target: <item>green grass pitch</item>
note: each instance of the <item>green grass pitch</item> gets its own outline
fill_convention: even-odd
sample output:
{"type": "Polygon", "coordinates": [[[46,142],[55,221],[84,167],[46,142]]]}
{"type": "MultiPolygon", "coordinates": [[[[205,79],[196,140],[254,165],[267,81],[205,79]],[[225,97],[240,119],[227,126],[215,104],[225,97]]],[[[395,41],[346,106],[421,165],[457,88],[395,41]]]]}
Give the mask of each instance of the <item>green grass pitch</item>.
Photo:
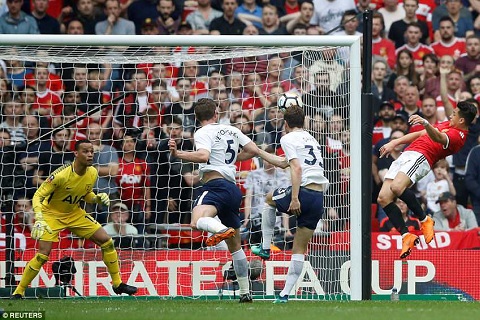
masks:
{"type": "Polygon", "coordinates": [[[405,320],[409,319],[434,320],[477,320],[480,313],[480,306],[479,302],[443,301],[364,301],[360,302],[344,301],[291,301],[287,304],[275,305],[270,301],[255,301],[251,304],[240,304],[234,300],[181,300],[141,299],[135,300],[107,299],[95,300],[63,299],[41,299],[16,301],[1,299],[0,307],[6,311],[45,311],[45,319],[50,320],[119,320],[123,319],[134,320],[140,319],[167,320],[213,320],[217,319],[280,320],[318,320],[405,320]]]}

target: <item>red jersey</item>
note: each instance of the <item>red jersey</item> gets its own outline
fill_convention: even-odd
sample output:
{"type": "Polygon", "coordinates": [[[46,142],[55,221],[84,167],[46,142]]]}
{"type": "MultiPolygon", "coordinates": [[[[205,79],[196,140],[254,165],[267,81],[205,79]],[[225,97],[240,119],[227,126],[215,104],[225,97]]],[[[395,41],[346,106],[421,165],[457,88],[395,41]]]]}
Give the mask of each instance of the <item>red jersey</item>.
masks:
{"type": "Polygon", "coordinates": [[[378,39],[373,39],[372,44],[372,54],[375,55],[380,56],[386,59],[390,68],[394,69],[396,61],[395,45],[394,44],[391,40],[379,37],[378,39]]]}
{"type": "Polygon", "coordinates": [[[50,110],[50,115],[62,115],[63,111],[63,105],[60,97],[55,94],[51,91],[47,89],[44,93],[37,92],[35,102],[32,106],[33,110],[41,108],[50,110]]]}
{"type": "Polygon", "coordinates": [[[391,127],[385,127],[384,128],[383,123],[380,119],[374,126],[372,136],[372,144],[373,146],[377,144],[380,140],[387,138],[389,138],[392,130],[391,127]]]}
{"type": "Polygon", "coordinates": [[[444,158],[457,152],[462,148],[466,140],[468,130],[464,130],[450,126],[450,122],[444,122],[435,126],[440,132],[445,133],[448,137],[448,144],[446,149],[439,143],[433,141],[426,133],[414,141],[404,150],[409,151],[415,151],[423,154],[431,167],[439,160],[444,158]]]}
{"type": "MultiPolygon", "coordinates": [[[[59,95],[60,94],[64,91],[64,85],[62,80],[60,76],[56,75],[57,74],[48,73],[48,79],[46,84],[47,88],[48,89],[59,95]]],[[[34,88],[36,88],[36,82],[35,75],[32,73],[25,75],[25,84],[26,86],[30,86],[34,88]]]]}
{"type": "Polygon", "coordinates": [[[418,8],[416,11],[416,15],[417,19],[423,21],[427,22],[431,22],[432,20],[432,16],[433,12],[437,5],[436,6],[435,0],[419,0],[418,3],[418,8]]]}
{"type": "Polygon", "coordinates": [[[450,44],[446,44],[441,41],[435,42],[431,44],[431,47],[436,55],[440,58],[445,55],[449,55],[453,57],[455,60],[459,58],[462,54],[466,53],[466,44],[465,39],[461,38],[455,38],[453,42],[450,44]]]}
{"type": "Polygon", "coordinates": [[[120,197],[125,203],[130,208],[139,203],[144,210],[145,208],[145,191],[147,187],[150,187],[150,180],[149,178],[150,174],[148,165],[144,160],[137,158],[132,162],[128,162],[121,158],[119,160],[119,170],[116,179],[120,192],[120,197]]]}
{"type": "MultiPolygon", "coordinates": [[[[455,109],[457,106],[457,102],[455,98],[450,95],[448,95],[448,99],[452,105],[453,108],[455,109]]],[[[436,104],[437,108],[442,107],[444,107],[444,104],[442,100],[441,96],[437,96],[436,99],[436,104]]]]}
{"type": "Polygon", "coordinates": [[[396,50],[396,54],[397,56],[399,52],[403,50],[407,50],[411,52],[413,57],[414,62],[416,67],[421,66],[423,66],[423,57],[428,54],[433,53],[433,49],[428,46],[421,43],[419,43],[416,47],[412,47],[407,44],[404,45],[400,47],[396,50]]]}

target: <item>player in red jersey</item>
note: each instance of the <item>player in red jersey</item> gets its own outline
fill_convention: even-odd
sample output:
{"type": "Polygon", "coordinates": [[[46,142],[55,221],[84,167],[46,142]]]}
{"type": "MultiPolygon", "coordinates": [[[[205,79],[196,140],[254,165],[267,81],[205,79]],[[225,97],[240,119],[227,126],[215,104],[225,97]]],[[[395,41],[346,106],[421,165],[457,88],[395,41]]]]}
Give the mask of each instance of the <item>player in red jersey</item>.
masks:
{"type": "Polygon", "coordinates": [[[416,217],[420,220],[422,225],[421,229],[427,243],[431,242],[434,236],[433,228],[434,224],[433,219],[425,214],[413,191],[409,187],[428,174],[432,167],[437,161],[457,152],[462,148],[465,142],[470,124],[476,116],[477,110],[473,104],[463,101],[458,103],[457,107],[450,116],[450,121],[433,126],[425,119],[417,115],[413,115],[408,119],[411,125],[421,124],[425,127],[422,131],[410,133],[401,138],[392,140],[380,148],[380,157],[388,156],[397,145],[411,143],[405,150],[398,159],[393,162],[387,173],[377,200],[395,227],[402,234],[402,249],[400,258],[406,258],[414,246],[419,243],[419,237],[409,232],[402,217],[400,209],[395,203],[396,198],[403,200],[413,212],[416,217]]]}

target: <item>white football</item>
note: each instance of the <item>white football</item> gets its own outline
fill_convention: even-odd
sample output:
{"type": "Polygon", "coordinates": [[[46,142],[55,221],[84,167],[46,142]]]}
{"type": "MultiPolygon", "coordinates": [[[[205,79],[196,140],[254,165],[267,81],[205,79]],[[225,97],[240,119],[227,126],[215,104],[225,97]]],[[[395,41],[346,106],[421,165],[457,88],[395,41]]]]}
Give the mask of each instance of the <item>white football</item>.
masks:
{"type": "Polygon", "coordinates": [[[285,113],[287,109],[288,108],[293,105],[298,105],[299,107],[303,107],[303,104],[301,98],[297,93],[293,92],[288,92],[281,94],[279,98],[278,97],[277,105],[279,109],[282,113],[285,113]]]}

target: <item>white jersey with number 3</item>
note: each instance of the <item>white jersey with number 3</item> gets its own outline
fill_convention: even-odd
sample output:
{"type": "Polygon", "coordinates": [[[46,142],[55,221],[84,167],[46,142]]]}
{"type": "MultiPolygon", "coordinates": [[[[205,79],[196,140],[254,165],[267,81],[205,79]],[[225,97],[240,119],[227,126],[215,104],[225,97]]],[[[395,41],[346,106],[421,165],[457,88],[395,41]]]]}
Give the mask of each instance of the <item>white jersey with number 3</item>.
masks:
{"type": "Polygon", "coordinates": [[[235,163],[240,148],[252,141],[237,128],[232,126],[220,124],[208,124],[195,132],[194,138],[196,150],[203,149],[210,151],[210,155],[208,163],[199,165],[200,178],[202,178],[204,173],[214,171],[218,172],[226,179],[235,183],[235,174],[236,170],[235,163]]]}
{"type": "Polygon", "coordinates": [[[302,175],[301,186],[305,186],[312,183],[321,184],[327,184],[329,183],[328,179],[324,176],[324,166],[320,146],[317,140],[307,132],[303,130],[299,131],[292,131],[281,138],[280,143],[287,160],[298,159],[302,169],[302,175]]]}

